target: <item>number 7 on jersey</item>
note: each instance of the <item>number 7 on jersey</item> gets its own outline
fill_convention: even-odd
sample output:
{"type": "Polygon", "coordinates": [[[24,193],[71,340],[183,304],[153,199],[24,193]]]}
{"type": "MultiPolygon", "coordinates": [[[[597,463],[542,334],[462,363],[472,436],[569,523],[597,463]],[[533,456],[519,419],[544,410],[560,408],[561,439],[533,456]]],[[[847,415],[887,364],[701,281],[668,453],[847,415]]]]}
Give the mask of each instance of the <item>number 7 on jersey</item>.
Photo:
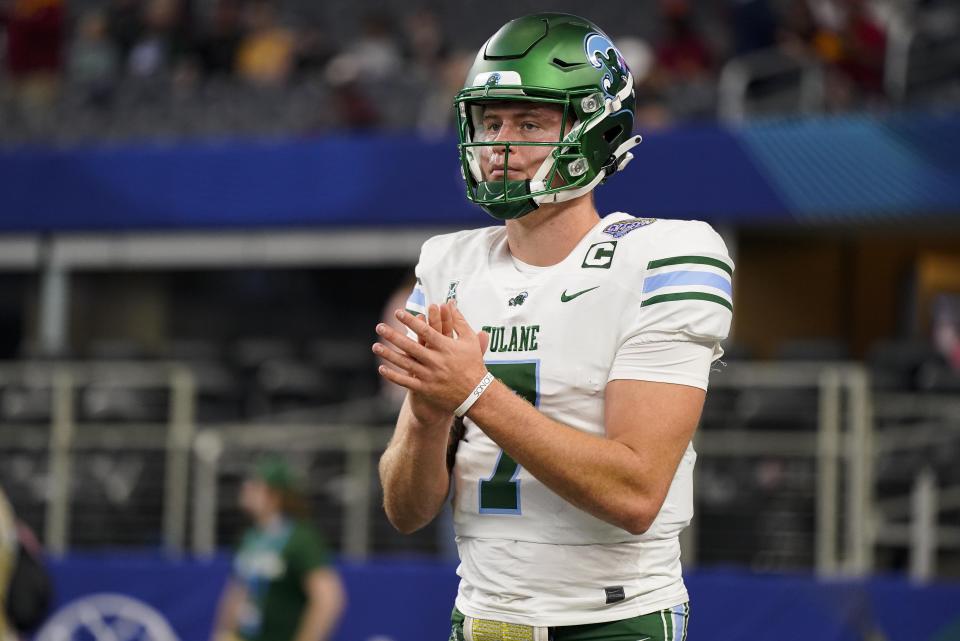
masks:
{"type": "MultiPolygon", "coordinates": [[[[519,465],[507,454],[501,450],[494,470],[490,477],[479,481],[479,513],[484,514],[520,514],[520,482],[516,478],[519,472],[519,465]]],[[[535,406],[539,405],[539,360],[534,361],[504,362],[487,362],[487,368],[492,374],[515,392],[535,406]]]]}

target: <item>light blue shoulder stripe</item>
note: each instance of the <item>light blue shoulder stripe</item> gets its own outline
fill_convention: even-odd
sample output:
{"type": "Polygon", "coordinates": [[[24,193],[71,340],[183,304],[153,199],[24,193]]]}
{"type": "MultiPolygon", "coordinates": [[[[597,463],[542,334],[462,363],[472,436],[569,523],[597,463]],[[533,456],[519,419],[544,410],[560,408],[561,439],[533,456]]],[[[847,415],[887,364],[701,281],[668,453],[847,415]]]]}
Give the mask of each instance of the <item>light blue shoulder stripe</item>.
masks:
{"type": "Polygon", "coordinates": [[[407,302],[409,305],[410,303],[424,307],[425,305],[425,295],[422,289],[419,286],[414,288],[407,302]]]}
{"type": "Polygon", "coordinates": [[[720,290],[732,297],[732,286],[729,279],[713,272],[695,271],[674,271],[651,276],[645,279],[642,292],[646,294],[665,287],[692,285],[712,287],[720,290]]]}

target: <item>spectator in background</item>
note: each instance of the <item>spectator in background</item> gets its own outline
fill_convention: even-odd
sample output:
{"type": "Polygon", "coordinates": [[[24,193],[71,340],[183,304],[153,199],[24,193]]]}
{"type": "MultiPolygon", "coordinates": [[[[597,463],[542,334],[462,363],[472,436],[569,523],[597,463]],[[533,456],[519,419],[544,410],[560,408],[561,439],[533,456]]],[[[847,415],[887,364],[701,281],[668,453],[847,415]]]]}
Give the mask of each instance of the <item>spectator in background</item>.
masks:
{"type": "Polygon", "coordinates": [[[869,96],[882,95],[884,90],[883,84],[884,64],[886,45],[886,35],[883,28],[870,12],[867,0],[847,0],[845,4],[847,10],[844,24],[840,33],[841,51],[838,67],[852,82],[858,91],[869,96]]]}
{"type": "Polygon", "coordinates": [[[297,31],[295,37],[295,70],[298,76],[302,76],[322,72],[329,62],[333,53],[324,32],[318,24],[308,23],[301,26],[297,31]]]}
{"type": "Polygon", "coordinates": [[[441,62],[428,91],[421,102],[417,119],[417,128],[420,134],[428,138],[438,138],[455,130],[454,110],[450,107],[456,94],[463,86],[463,80],[473,61],[475,54],[471,52],[458,52],[448,56],[441,62]]]}
{"type": "Polygon", "coordinates": [[[348,131],[361,131],[375,129],[381,124],[381,116],[375,105],[358,80],[351,80],[333,85],[333,100],[337,117],[337,126],[348,131]]]}
{"type": "Polygon", "coordinates": [[[437,15],[428,8],[421,7],[406,15],[403,22],[404,50],[406,56],[413,64],[415,69],[425,77],[429,79],[434,78],[440,73],[440,69],[447,60],[448,47],[437,15]]]}
{"type": "Polygon", "coordinates": [[[172,70],[181,57],[188,49],[189,36],[183,16],[180,0],[149,0],[145,10],[143,32],[130,51],[127,62],[128,70],[133,76],[141,78],[153,77],[172,70]]]}
{"type": "Polygon", "coordinates": [[[712,117],[715,110],[714,103],[715,84],[712,77],[713,59],[706,41],[695,26],[691,5],[685,0],[662,0],[660,7],[667,35],[655,45],[656,61],[655,75],[651,80],[652,85],[665,96],[670,111],[683,117],[712,117]]]}
{"type": "Polygon", "coordinates": [[[381,14],[371,13],[364,18],[361,35],[330,60],[325,71],[325,77],[333,89],[333,99],[339,127],[355,131],[377,128],[382,122],[382,117],[366,88],[372,83],[384,80],[399,70],[402,63],[402,56],[389,18],[381,14]]]}
{"type": "Polygon", "coordinates": [[[17,521],[14,511],[1,487],[0,490],[0,641],[16,641],[20,638],[30,638],[48,615],[53,593],[52,582],[42,560],[42,549],[33,532],[24,524],[17,521]]]}
{"type": "Polygon", "coordinates": [[[636,95],[635,116],[638,130],[647,130],[665,128],[672,120],[671,115],[666,103],[666,97],[654,71],[655,59],[655,51],[648,41],[635,36],[620,36],[615,39],[633,77],[636,95]]]}
{"type": "Polygon", "coordinates": [[[62,0],[13,0],[7,16],[7,46],[6,57],[7,71],[12,82],[15,95],[25,116],[35,115],[38,110],[45,112],[51,107],[58,93],[63,65],[63,46],[65,35],[65,10],[62,0]]]}
{"type": "Polygon", "coordinates": [[[661,7],[667,34],[656,46],[656,56],[658,67],[671,81],[680,83],[698,80],[709,74],[712,66],[712,58],[705,40],[695,27],[691,8],[687,0],[663,0],[661,7]]]}
{"type": "Polygon", "coordinates": [[[236,65],[237,53],[243,36],[241,7],[238,0],[218,0],[214,9],[211,23],[198,40],[196,52],[201,71],[208,76],[219,76],[232,74],[236,65]]]}
{"type": "Polygon", "coordinates": [[[364,18],[361,36],[346,46],[341,53],[333,58],[327,68],[327,78],[333,85],[344,85],[361,79],[365,82],[381,80],[398,71],[403,60],[389,18],[372,12],[364,18]]]}
{"type": "Polygon", "coordinates": [[[792,0],[781,30],[781,43],[787,52],[794,55],[813,56],[827,68],[825,100],[829,110],[841,110],[849,108],[864,99],[882,95],[886,36],[883,28],[871,13],[869,4],[864,0],[792,0]]]}
{"type": "Polygon", "coordinates": [[[339,576],[331,566],[328,552],[320,536],[307,520],[306,502],[297,489],[297,483],[289,466],[281,458],[271,457],[260,460],[251,476],[242,485],[240,504],[254,524],[244,537],[235,559],[233,575],[223,593],[214,631],[214,641],[325,641],[330,638],[344,608],[345,596],[339,576]]]}
{"type": "Polygon", "coordinates": [[[803,58],[808,57],[813,49],[814,43],[818,35],[818,28],[809,6],[806,0],[791,0],[780,24],[778,37],[781,49],[787,54],[797,58],[803,58]]]}
{"type": "Polygon", "coordinates": [[[106,13],[107,27],[110,40],[117,46],[120,57],[121,64],[125,66],[131,51],[142,35],[143,25],[140,0],[111,0],[106,13]]]}
{"type": "Polygon", "coordinates": [[[954,372],[960,373],[960,297],[943,296],[938,300],[934,309],[933,320],[933,341],[937,350],[954,372]]]}
{"type": "Polygon", "coordinates": [[[83,15],[80,19],[76,34],[70,47],[68,61],[68,72],[71,82],[82,91],[88,102],[102,106],[108,102],[119,75],[120,60],[118,48],[108,39],[106,18],[102,13],[95,11],[83,15]]]}
{"type": "Polygon", "coordinates": [[[777,38],[777,20],[768,0],[730,0],[728,8],[729,21],[733,43],[733,55],[737,56],[756,51],[772,48],[776,46],[777,38]]]}
{"type": "Polygon", "coordinates": [[[257,1],[247,7],[248,32],[240,44],[237,55],[236,68],[238,75],[244,80],[254,85],[264,87],[280,87],[288,82],[295,63],[295,40],[293,32],[279,24],[274,6],[268,1],[257,1]]]}
{"type": "Polygon", "coordinates": [[[12,509],[1,488],[0,490],[0,641],[18,641],[14,631],[7,620],[6,611],[6,605],[8,597],[8,591],[13,574],[14,567],[17,556],[17,540],[16,523],[12,509]]]}

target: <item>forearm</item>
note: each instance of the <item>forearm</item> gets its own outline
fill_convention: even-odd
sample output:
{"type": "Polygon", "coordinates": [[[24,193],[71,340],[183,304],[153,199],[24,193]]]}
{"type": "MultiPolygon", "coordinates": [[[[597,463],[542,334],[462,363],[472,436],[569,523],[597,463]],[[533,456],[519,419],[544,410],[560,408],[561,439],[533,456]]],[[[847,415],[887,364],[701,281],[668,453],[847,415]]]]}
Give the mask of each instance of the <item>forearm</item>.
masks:
{"type": "Polygon", "coordinates": [[[332,603],[322,603],[312,600],[309,604],[302,617],[295,641],[327,641],[342,612],[342,602],[332,603]]]}
{"type": "Polygon", "coordinates": [[[446,465],[446,453],[448,426],[441,425],[429,426],[421,425],[409,409],[409,404],[405,402],[400,414],[395,435],[380,461],[379,470],[384,496],[384,508],[390,522],[401,532],[408,533],[418,530],[430,522],[440,511],[449,489],[449,475],[446,465]]]}
{"type": "Polygon", "coordinates": [[[634,450],[623,443],[583,432],[550,419],[497,380],[480,398],[468,413],[469,418],[518,463],[553,491],[575,506],[605,521],[633,533],[641,533],[647,529],[659,510],[663,497],[662,489],[645,476],[642,461],[634,450]]]}
{"type": "Polygon", "coordinates": [[[214,641],[226,634],[236,632],[237,615],[242,597],[242,588],[231,579],[225,587],[224,591],[217,609],[213,631],[213,637],[214,641]]]}

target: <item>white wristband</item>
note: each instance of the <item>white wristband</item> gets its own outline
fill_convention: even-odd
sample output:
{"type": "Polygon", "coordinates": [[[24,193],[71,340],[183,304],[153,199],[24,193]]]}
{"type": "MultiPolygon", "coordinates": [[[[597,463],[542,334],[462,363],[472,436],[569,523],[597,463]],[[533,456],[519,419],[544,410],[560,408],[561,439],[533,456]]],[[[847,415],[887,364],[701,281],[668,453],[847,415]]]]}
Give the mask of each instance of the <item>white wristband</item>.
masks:
{"type": "Polygon", "coordinates": [[[458,418],[462,418],[490,385],[495,379],[492,373],[488,372],[473,390],[455,411],[454,413],[458,418]]]}

